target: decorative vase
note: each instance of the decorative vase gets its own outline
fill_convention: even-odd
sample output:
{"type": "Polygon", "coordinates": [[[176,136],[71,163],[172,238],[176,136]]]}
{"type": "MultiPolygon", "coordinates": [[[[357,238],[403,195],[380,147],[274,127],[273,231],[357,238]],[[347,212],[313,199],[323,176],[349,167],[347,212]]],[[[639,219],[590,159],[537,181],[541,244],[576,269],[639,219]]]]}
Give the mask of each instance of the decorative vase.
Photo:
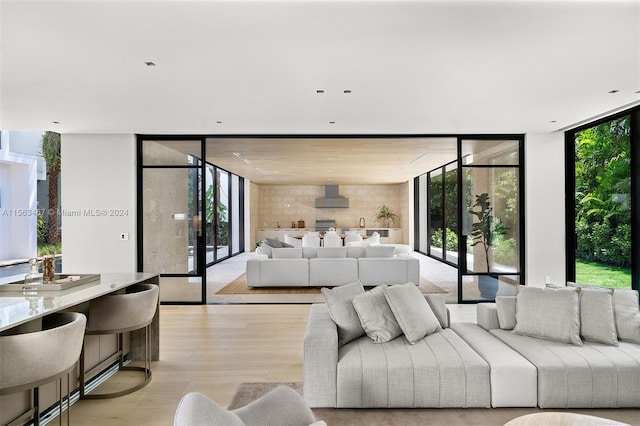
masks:
{"type": "Polygon", "coordinates": [[[478,278],[478,290],[479,288],[481,298],[485,299],[494,300],[496,296],[498,289],[498,278],[490,275],[479,275],[478,278]]]}
{"type": "Polygon", "coordinates": [[[261,246],[258,246],[255,251],[256,254],[262,254],[262,250],[261,246]]]}

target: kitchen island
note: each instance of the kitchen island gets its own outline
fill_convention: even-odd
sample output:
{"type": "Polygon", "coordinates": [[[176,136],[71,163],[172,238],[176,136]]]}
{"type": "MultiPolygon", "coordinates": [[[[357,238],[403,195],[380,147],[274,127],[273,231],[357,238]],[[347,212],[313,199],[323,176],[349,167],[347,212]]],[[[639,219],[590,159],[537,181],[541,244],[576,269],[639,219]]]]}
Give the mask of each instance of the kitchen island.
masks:
{"type": "MultiPolygon", "coordinates": [[[[38,290],[26,289],[22,291],[0,291],[0,331],[3,335],[24,333],[41,330],[42,318],[54,312],[67,311],[86,313],[88,309],[88,302],[111,293],[124,292],[126,288],[134,284],[145,283],[159,284],[159,275],[152,273],[104,273],[96,280],[62,290],[38,290]]],[[[86,357],[86,369],[88,378],[101,375],[114,363],[117,344],[115,334],[106,336],[86,336],[84,346],[86,357]]],[[[19,392],[0,397],[0,424],[5,424],[27,408],[28,392],[19,392]]],[[[144,360],[144,329],[125,335],[125,348],[132,360],[144,360]]],[[[150,329],[150,352],[152,360],[159,360],[159,304],[150,329]]],[[[56,382],[41,386],[40,397],[42,407],[53,405],[56,400],[56,382]]],[[[0,279],[0,285],[15,282],[17,276],[0,279]]],[[[77,373],[71,372],[72,392],[77,386],[77,373]]]]}

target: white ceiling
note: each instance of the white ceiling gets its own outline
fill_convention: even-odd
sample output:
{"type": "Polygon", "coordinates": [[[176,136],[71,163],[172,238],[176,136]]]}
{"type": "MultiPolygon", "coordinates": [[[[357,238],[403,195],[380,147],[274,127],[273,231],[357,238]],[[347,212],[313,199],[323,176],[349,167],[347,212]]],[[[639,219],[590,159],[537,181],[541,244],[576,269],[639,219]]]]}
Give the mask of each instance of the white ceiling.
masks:
{"type": "MultiPolygon", "coordinates": [[[[104,0],[62,1],[0,0],[0,128],[7,130],[53,130],[62,133],[222,134],[265,134],[320,135],[508,133],[550,132],[640,102],[640,0],[564,1],[330,1],[104,0]],[[157,66],[148,68],[144,61],[153,61],[157,66]]],[[[366,160],[367,150],[358,152],[366,160]]],[[[286,160],[287,151],[278,154],[286,160]]]]}

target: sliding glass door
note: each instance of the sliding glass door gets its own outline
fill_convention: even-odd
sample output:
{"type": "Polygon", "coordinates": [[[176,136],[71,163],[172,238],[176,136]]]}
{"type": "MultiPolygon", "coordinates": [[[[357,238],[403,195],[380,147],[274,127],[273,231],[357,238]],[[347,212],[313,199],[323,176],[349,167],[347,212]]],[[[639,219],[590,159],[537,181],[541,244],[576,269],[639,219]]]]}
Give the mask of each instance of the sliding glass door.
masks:
{"type": "Polygon", "coordinates": [[[638,125],[640,121],[640,108],[631,110],[567,132],[566,137],[567,183],[567,279],[578,283],[602,287],[627,289],[639,287],[638,259],[640,253],[638,233],[640,218],[637,182],[640,178],[640,151],[638,147],[638,125]]]}
{"type": "Polygon", "coordinates": [[[497,295],[514,295],[523,278],[524,263],[522,253],[523,243],[522,239],[523,233],[521,192],[523,171],[520,166],[523,149],[523,140],[502,140],[489,138],[459,139],[459,148],[461,164],[459,179],[461,190],[459,194],[462,222],[459,247],[461,255],[459,265],[459,301],[466,302],[494,300],[497,295]]]}
{"type": "Polygon", "coordinates": [[[140,271],[161,273],[161,301],[179,303],[206,303],[206,285],[207,267],[244,251],[244,222],[243,179],[204,160],[206,147],[203,139],[199,137],[175,138],[174,137],[138,137],[139,190],[138,195],[138,267],[140,271]]]}

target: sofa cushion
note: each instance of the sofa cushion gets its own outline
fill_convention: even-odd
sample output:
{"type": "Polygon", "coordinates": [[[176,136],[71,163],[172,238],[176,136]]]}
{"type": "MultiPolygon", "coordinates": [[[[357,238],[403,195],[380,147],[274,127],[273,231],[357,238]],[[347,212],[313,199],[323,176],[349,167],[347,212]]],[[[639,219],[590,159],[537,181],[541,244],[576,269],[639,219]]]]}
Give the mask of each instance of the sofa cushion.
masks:
{"type": "Polygon", "coordinates": [[[358,280],[358,260],[351,258],[313,258],[309,260],[309,286],[337,286],[349,284],[358,280]]]}
{"type": "Polygon", "coordinates": [[[383,289],[384,295],[394,315],[397,322],[408,341],[413,344],[426,336],[442,329],[438,320],[420,291],[413,283],[407,283],[390,286],[383,289]]]}
{"type": "Polygon", "coordinates": [[[580,307],[581,335],[584,339],[613,345],[618,345],[613,308],[613,290],[583,289],[580,295],[580,307]]]}
{"type": "Polygon", "coordinates": [[[490,332],[526,358],[538,369],[538,407],[543,408],[557,408],[640,407],[640,345],[628,342],[619,342],[619,347],[595,342],[585,341],[581,347],[561,342],[518,335],[505,330],[495,329],[490,332]]]}
{"type": "Polygon", "coordinates": [[[302,248],[272,248],[272,255],[274,259],[285,259],[302,258],[302,248]]]}
{"type": "Polygon", "coordinates": [[[371,407],[489,407],[491,391],[488,365],[472,348],[449,328],[427,336],[412,346],[404,337],[382,344],[376,344],[366,337],[362,337],[349,343],[338,350],[336,407],[366,408],[371,407]]]}
{"type": "Polygon", "coordinates": [[[613,292],[615,324],[616,322],[617,334],[619,339],[640,344],[640,315],[638,297],[638,290],[621,290],[617,289],[613,292]]]}
{"type": "Polygon", "coordinates": [[[318,257],[317,256],[317,252],[318,248],[314,247],[302,247],[302,255],[303,257],[309,259],[318,257]]]}
{"type": "Polygon", "coordinates": [[[354,258],[358,258],[365,257],[366,253],[365,248],[364,246],[347,246],[347,257],[354,258]]]}
{"type": "Polygon", "coordinates": [[[281,242],[280,242],[278,238],[271,238],[267,237],[266,240],[267,243],[273,248],[281,248],[283,247],[281,242]]]}
{"type": "Polygon", "coordinates": [[[530,287],[524,286],[517,295],[516,308],[516,325],[513,331],[514,333],[571,343],[578,346],[582,345],[580,337],[579,294],[580,288],[566,288],[558,289],[530,287]]]}
{"type": "Polygon", "coordinates": [[[373,246],[370,245],[366,247],[366,258],[390,258],[394,257],[395,253],[395,247],[391,246],[385,246],[381,245],[373,246]]]}
{"type": "Polygon", "coordinates": [[[352,302],[352,298],[357,295],[365,293],[365,291],[361,283],[357,281],[346,285],[330,289],[326,288],[320,289],[323,295],[331,318],[337,326],[338,330],[338,344],[341,346],[356,338],[365,334],[352,302]]]}
{"type": "Polygon", "coordinates": [[[321,247],[317,249],[317,258],[347,258],[347,247],[321,247]]]}
{"type": "Polygon", "coordinates": [[[365,333],[376,343],[382,343],[390,341],[401,335],[402,331],[385,297],[384,292],[385,286],[379,286],[365,293],[354,296],[352,302],[365,333]]]}
{"type": "Polygon", "coordinates": [[[501,329],[510,330],[514,329],[516,324],[516,306],[517,300],[516,296],[496,296],[496,304],[499,326],[501,329]]]}

